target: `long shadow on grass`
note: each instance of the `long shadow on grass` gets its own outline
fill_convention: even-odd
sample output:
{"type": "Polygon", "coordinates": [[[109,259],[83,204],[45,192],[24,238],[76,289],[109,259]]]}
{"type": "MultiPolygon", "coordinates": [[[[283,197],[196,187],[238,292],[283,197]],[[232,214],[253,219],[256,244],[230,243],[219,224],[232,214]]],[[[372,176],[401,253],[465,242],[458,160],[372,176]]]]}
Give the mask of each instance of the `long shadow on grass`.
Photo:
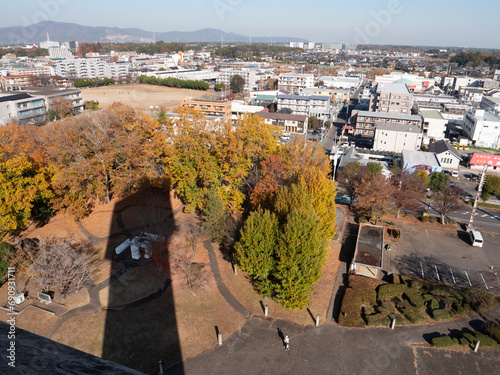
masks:
{"type": "MultiPolygon", "coordinates": [[[[159,373],[159,361],[163,361],[165,370],[182,361],[177,325],[177,320],[170,282],[171,259],[168,254],[168,243],[176,229],[169,192],[158,189],[147,189],[136,193],[119,202],[115,205],[112,223],[109,231],[111,240],[106,251],[106,259],[111,261],[110,271],[111,285],[101,291],[101,302],[106,312],[106,316],[102,352],[102,357],[145,373],[159,373]],[[143,233],[154,234],[159,241],[142,240],[139,244],[140,259],[133,259],[130,246],[118,255],[114,249],[128,239],[131,240],[143,233]],[[107,296],[107,302],[102,296],[107,296]]],[[[177,373],[184,374],[183,368],[181,363],[177,368],[177,373]]]]}

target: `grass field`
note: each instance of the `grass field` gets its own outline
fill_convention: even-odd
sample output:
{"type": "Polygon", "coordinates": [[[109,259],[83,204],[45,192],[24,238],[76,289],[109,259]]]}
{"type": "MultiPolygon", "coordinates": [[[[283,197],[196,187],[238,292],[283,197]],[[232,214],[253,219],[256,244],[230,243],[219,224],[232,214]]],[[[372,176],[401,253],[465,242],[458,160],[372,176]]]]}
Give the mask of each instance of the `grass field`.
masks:
{"type": "Polygon", "coordinates": [[[106,108],[117,102],[139,109],[149,110],[152,105],[156,109],[158,107],[170,112],[177,108],[185,97],[190,96],[194,99],[200,99],[211,95],[213,92],[202,91],[172,88],[152,85],[128,84],[130,85],[116,85],[104,87],[92,88],[82,88],[82,96],[84,101],[98,100],[100,108],[106,108]]]}

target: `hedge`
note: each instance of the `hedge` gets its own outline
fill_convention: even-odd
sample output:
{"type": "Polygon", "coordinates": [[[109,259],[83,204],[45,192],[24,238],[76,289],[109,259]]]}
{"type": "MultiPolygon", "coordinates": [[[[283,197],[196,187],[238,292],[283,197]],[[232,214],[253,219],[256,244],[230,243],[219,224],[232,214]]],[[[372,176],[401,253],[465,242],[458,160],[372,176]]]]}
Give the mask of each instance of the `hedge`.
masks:
{"type": "Polygon", "coordinates": [[[432,345],[438,347],[442,347],[453,346],[459,344],[459,343],[458,339],[453,339],[449,336],[448,335],[444,335],[444,336],[437,337],[432,339],[431,342],[432,345]]]}
{"type": "Polygon", "coordinates": [[[184,80],[171,77],[167,78],[159,78],[142,75],[139,78],[139,83],[143,84],[147,84],[163,86],[181,88],[187,89],[202,90],[208,90],[210,86],[207,82],[198,80],[184,80]]]}
{"type": "Polygon", "coordinates": [[[432,311],[433,318],[438,321],[441,320],[445,319],[449,319],[450,317],[448,310],[442,309],[436,309],[432,311]]]}

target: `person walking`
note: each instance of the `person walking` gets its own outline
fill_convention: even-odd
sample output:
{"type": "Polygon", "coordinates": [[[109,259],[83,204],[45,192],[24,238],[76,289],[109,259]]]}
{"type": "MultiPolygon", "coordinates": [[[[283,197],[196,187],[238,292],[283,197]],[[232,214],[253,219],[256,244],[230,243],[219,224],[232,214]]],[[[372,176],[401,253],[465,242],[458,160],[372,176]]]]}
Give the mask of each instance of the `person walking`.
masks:
{"type": "Polygon", "coordinates": [[[287,334],[284,339],[285,350],[290,350],[289,342],[289,338],[287,334]]]}

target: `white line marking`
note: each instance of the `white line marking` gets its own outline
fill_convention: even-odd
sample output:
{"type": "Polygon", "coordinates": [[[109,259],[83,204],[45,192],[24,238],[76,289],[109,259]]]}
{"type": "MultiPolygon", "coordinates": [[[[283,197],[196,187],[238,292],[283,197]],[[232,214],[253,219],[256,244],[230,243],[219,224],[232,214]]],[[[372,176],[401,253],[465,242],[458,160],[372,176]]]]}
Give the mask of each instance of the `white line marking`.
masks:
{"type": "Polygon", "coordinates": [[[450,270],[454,284],[456,284],[456,280],[454,276],[453,270],[450,268],[450,270]]]}
{"type": "Polygon", "coordinates": [[[472,287],[472,284],[468,274],[467,271],[464,271],[466,275],[470,286],[472,287]]]}
{"type": "Polygon", "coordinates": [[[482,279],[485,285],[487,290],[489,289],[488,285],[487,285],[485,280],[481,272],[480,274],[482,279]]]}
{"type": "Polygon", "coordinates": [[[436,265],[435,264],[435,269],[437,276],[438,281],[441,281],[439,273],[436,265]]]}
{"type": "Polygon", "coordinates": [[[422,277],[422,279],[426,278],[424,276],[424,271],[423,267],[422,262],[420,262],[422,277]]]}

